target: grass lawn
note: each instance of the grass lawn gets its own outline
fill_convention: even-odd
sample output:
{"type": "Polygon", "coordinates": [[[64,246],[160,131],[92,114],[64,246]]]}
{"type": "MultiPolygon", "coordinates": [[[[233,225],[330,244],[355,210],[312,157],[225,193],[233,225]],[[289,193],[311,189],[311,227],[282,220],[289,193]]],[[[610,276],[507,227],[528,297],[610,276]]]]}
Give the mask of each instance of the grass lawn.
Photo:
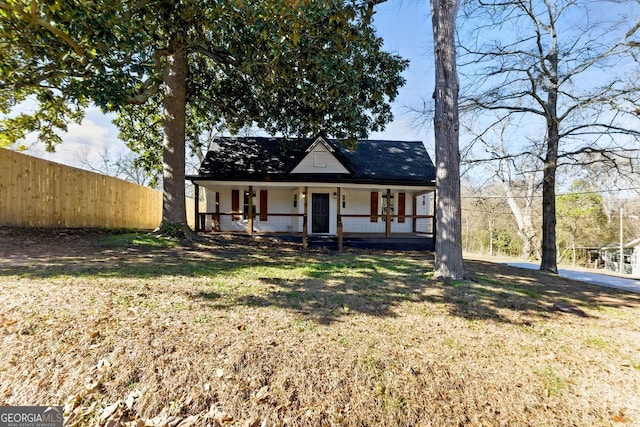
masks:
{"type": "Polygon", "coordinates": [[[0,229],[0,405],[64,404],[67,425],[117,425],[114,420],[133,425],[181,425],[296,426],[498,426],[640,426],[640,296],[479,260],[466,263],[472,282],[444,282],[432,280],[433,260],[430,254],[364,251],[337,252],[304,251],[297,245],[239,237],[217,236],[189,247],[141,234],[0,229]],[[557,307],[576,307],[575,314],[558,311],[557,307]]]}

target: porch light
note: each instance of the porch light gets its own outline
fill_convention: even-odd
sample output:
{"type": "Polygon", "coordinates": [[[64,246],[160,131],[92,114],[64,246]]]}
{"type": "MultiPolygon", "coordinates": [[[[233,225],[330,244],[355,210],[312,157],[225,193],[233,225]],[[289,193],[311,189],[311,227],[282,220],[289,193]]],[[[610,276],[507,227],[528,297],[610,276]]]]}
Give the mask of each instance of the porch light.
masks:
{"type": "Polygon", "coordinates": [[[337,197],[337,192],[333,192],[333,198],[336,199],[337,197]]]}

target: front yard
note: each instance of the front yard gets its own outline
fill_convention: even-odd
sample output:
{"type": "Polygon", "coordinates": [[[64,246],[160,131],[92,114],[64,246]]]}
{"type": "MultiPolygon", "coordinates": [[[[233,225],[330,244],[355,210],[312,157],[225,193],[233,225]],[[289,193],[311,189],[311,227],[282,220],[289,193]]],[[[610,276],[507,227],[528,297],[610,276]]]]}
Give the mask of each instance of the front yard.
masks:
{"type": "Polygon", "coordinates": [[[467,262],[473,282],[441,282],[432,280],[432,256],[421,253],[303,251],[300,247],[240,236],[219,236],[186,248],[174,242],[140,234],[0,229],[0,405],[66,404],[66,425],[117,425],[135,421],[139,425],[220,425],[259,426],[366,425],[377,426],[602,425],[640,425],[640,296],[538,273],[480,261],[467,262]]]}

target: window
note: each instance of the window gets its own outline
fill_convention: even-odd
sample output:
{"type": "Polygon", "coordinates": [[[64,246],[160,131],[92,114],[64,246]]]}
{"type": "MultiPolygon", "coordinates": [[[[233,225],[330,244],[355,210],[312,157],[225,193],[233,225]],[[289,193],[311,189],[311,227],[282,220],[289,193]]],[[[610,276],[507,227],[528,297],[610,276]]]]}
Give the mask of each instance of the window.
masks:
{"type": "Polygon", "coordinates": [[[397,193],[398,197],[397,198],[397,205],[398,223],[405,223],[406,217],[406,193],[402,192],[397,193]]]}
{"type": "Polygon", "coordinates": [[[298,195],[296,192],[293,196],[293,207],[296,208],[298,207],[298,195]]]}
{"type": "Polygon", "coordinates": [[[343,209],[346,208],[346,196],[347,195],[343,194],[341,196],[342,201],[341,199],[341,204],[343,209]]]}
{"type": "MultiPolygon", "coordinates": [[[[243,219],[248,219],[249,209],[249,192],[245,190],[244,194],[243,209],[243,219]]],[[[255,215],[256,210],[255,201],[256,194],[254,190],[251,199],[252,211],[255,215]]]]}
{"type": "Polygon", "coordinates": [[[388,198],[386,193],[382,195],[382,209],[381,213],[383,216],[383,221],[386,221],[387,210],[389,210],[389,214],[392,215],[394,214],[394,196],[392,193],[388,198]]]}

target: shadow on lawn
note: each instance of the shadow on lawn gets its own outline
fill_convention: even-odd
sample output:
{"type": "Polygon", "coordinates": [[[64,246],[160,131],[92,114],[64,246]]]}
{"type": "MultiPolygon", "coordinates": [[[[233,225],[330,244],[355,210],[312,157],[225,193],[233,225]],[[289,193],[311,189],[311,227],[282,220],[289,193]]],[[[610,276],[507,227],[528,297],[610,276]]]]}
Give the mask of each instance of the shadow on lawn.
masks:
{"type": "Polygon", "coordinates": [[[548,317],[553,310],[554,303],[561,302],[584,308],[640,306],[640,296],[586,284],[535,271],[527,271],[489,262],[470,261],[465,264],[474,280],[463,282],[430,280],[433,267],[431,254],[412,254],[363,251],[342,253],[322,251],[302,251],[296,246],[278,246],[259,244],[245,238],[235,238],[229,241],[216,241],[205,247],[140,248],[93,245],[77,251],[56,251],[55,246],[37,256],[12,254],[0,264],[0,277],[17,276],[29,278],[82,277],[131,278],[202,277],[229,284],[216,287],[206,285],[186,291],[189,298],[212,309],[227,310],[239,305],[253,307],[276,307],[294,311],[305,318],[326,325],[352,313],[362,313],[373,316],[395,316],[399,305],[405,303],[431,304],[430,309],[446,310],[452,315],[471,320],[489,320],[526,325],[532,318],[548,317]]]}
{"type": "Polygon", "coordinates": [[[306,318],[322,324],[328,324],[352,313],[362,313],[374,316],[395,316],[397,306],[405,302],[432,304],[436,307],[442,307],[452,315],[470,320],[489,320],[514,324],[529,325],[534,318],[546,318],[558,311],[556,305],[573,307],[581,311],[585,309],[636,307],[640,306],[640,297],[629,293],[582,283],[535,271],[524,272],[515,268],[488,262],[468,261],[467,266],[474,280],[461,282],[451,281],[435,281],[429,279],[432,268],[431,255],[425,255],[426,259],[404,258],[400,255],[396,258],[368,256],[361,262],[368,264],[367,269],[357,268],[353,274],[349,268],[328,270],[321,264],[311,264],[308,278],[293,280],[263,277],[259,279],[264,286],[259,292],[227,298],[219,294],[203,292],[192,294],[194,299],[203,301],[212,308],[224,310],[240,305],[255,307],[277,307],[295,311],[306,318]]]}
{"type": "Polygon", "coordinates": [[[305,263],[304,271],[305,277],[296,279],[267,276],[257,277],[259,288],[252,293],[239,295],[223,295],[201,291],[193,294],[194,299],[203,301],[212,308],[226,310],[238,305],[253,307],[278,307],[296,311],[300,314],[321,324],[328,324],[349,313],[362,313],[375,316],[395,316],[394,307],[405,301],[421,302],[423,289],[429,282],[425,275],[431,270],[429,260],[418,258],[389,258],[382,254],[369,253],[361,256],[352,254],[334,255],[318,254],[322,261],[305,263]]]}

